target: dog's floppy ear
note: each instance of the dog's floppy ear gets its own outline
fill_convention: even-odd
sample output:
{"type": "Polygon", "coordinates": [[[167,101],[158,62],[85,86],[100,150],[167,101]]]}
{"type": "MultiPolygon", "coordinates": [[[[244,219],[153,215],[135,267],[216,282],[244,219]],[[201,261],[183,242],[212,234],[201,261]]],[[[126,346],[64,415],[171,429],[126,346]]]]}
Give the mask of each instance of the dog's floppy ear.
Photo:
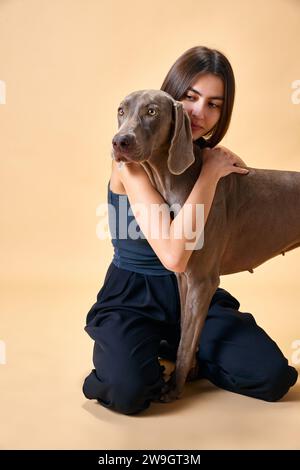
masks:
{"type": "Polygon", "coordinates": [[[182,174],[188,167],[194,163],[195,159],[193,151],[193,142],[189,118],[182,105],[180,102],[174,100],[173,103],[174,128],[172,140],[169,149],[168,161],[167,162],[169,171],[173,174],[178,175],[182,174]]]}

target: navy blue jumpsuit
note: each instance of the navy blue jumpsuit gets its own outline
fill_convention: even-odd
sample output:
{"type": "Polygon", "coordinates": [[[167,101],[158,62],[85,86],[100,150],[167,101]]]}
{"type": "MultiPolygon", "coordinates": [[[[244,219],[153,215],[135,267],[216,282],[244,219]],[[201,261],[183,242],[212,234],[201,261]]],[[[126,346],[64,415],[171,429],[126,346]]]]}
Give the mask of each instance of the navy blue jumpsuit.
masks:
{"type": "MultiPolygon", "coordinates": [[[[141,231],[138,239],[129,238],[120,233],[120,221],[125,219],[126,227],[135,227],[135,233],[140,230],[131,210],[127,196],[113,193],[108,183],[109,224],[114,250],[113,259],[107,271],[104,283],[97,296],[97,300],[88,313],[85,330],[94,341],[93,360],[94,368],[84,381],[83,392],[88,399],[97,399],[103,406],[125,414],[137,413],[149,407],[151,401],[159,398],[163,380],[163,368],[158,361],[159,357],[175,360],[180,337],[180,299],[176,275],[163,266],[141,231]]],[[[297,380],[297,370],[290,366],[277,345],[255,321],[254,317],[249,313],[239,312],[239,301],[225,290],[218,287],[211,301],[197,356],[200,368],[199,378],[204,377],[220,388],[233,392],[268,401],[280,400],[297,380]]]]}

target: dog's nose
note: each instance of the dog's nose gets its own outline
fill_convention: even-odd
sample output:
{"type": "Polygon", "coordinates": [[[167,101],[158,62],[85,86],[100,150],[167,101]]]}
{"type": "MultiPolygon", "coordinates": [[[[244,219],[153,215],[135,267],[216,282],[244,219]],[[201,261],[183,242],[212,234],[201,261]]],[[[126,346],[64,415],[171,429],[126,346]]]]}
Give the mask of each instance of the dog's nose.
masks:
{"type": "Polygon", "coordinates": [[[119,148],[124,151],[129,150],[130,150],[134,143],[134,137],[132,134],[129,134],[125,135],[117,135],[113,138],[112,143],[114,148],[120,147],[119,148]]]}

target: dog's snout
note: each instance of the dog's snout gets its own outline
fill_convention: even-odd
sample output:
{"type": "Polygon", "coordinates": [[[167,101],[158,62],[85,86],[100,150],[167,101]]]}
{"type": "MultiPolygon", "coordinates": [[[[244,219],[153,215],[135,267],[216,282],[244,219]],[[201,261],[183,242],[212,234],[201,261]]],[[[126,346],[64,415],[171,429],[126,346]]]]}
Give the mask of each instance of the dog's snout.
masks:
{"type": "Polygon", "coordinates": [[[117,135],[113,138],[112,143],[114,148],[119,148],[119,149],[124,151],[129,150],[132,148],[135,142],[134,136],[131,134],[127,134],[125,135],[117,135]]]}

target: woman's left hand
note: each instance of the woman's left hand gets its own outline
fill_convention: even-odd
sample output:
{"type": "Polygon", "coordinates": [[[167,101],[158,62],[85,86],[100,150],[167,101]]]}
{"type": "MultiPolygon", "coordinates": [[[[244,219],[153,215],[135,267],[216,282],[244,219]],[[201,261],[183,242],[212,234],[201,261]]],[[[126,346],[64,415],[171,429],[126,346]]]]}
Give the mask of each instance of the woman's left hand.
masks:
{"type": "Polygon", "coordinates": [[[238,160],[236,164],[235,165],[240,167],[247,168],[247,164],[237,155],[233,152],[225,147],[220,145],[213,147],[212,150],[215,149],[220,149],[222,153],[223,151],[224,153],[224,155],[231,156],[233,156],[238,160]]]}

